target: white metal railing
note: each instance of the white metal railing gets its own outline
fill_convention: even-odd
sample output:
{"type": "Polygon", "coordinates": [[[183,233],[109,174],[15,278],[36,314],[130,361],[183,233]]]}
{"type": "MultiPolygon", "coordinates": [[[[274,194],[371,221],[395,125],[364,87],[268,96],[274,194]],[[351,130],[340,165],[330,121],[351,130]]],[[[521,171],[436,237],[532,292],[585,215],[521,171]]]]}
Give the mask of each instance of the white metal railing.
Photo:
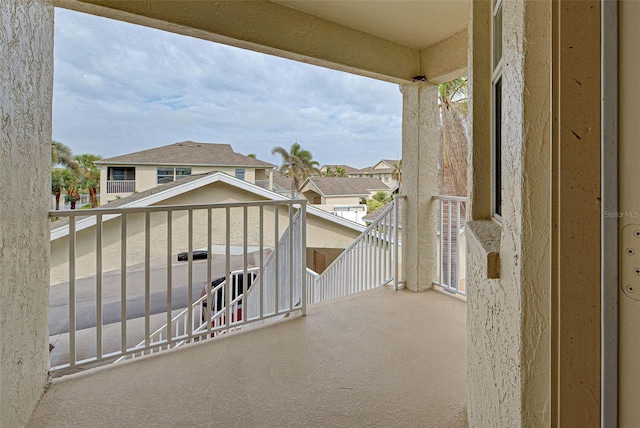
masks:
{"type": "Polygon", "coordinates": [[[153,352],[232,330],[252,322],[283,315],[299,310],[306,315],[306,274],[306,200],[286,200],[223,204],[181,205],[132,208],[101,208],[88,211],[50,212],[50,217],[68,217],[68,309],[67,353],[66,361],[58,361],[51,369],[52,374],[59,375],[85,367],[129,356],[153,352]],[[247,285],[248,275],[266,278],[264,255],[271,248],[274,259],[282,261],[274,271],[277,281],[286,277],[287,281],[274,289],[275,296],[264,288],[268,279],[251,281],[249,291],[260,298],[262,310],[248,316],[241,314],[241,305],[251,303],[251,298],[238,288],[238,278],[242,277],[247,285]],[[193,262],[193,252],[199,245],[212,250],[215,245],[224,247],[224,254],[215,255],[209,250],[203,263],[193,262]],[[198,299],[194,284],[212,284],[213,278],[223,276],[225,280],[213,287],[204,287],[207,292],[198,299]],[[87,263],[95,265],[95,275],[80,278],[75,273],[87,263]],[[175,264],[176,255],[173,248],[186,249],[187,261],[175,264]],[[288,248],[284,254],[277,244],[285,235],[288,248]],[[93,324],[88,327],[81,324],[80,319],[93,318],[93,324]],[[233,263],[242,267],[232,271],[232,245],[235,253],[233,263]],[[152,326],[165,319],[165,326],[158,329],[152,326]],[[212,313],[207,315],[202,304],[206,302],[212,313]],[[214,264],[219,271],[221,264],[224,270],[214,276],[214,264]],[[250,266],[257,257],[260,264],[255,268],[250,266]],[[249,258],[249,246],[257,250],[249,258]],[[210,315],[211,322],[203,322],[203,311],[206,319],[210,315]],[[86,339],[88,330],[92,330],[90,339],[86,339]]]}
{"type": "MultiPolygon", "coordinates": [[[[247,269],[246,278],[251,278],[248,282],[244,282],[245,274],[243,269],[230,272],[231,288],[231,297],[230,308],[232,326],[225,328],[225,304],[226,278],[220,278],[221,281],[213,281],[208,295],[206,291],[206,282],[201,282],[202,288],[201,297],[192,303],[191,310],[194,315],[191,320],[191,331],[198,337],[198,333],[208,332],[203,338],[215,337],[224,331],[232,331],[238,328],[237,324],[243,321],[242,302],[244,293],[240,291],[245,284],[253,285],[255,277],[260,269],[255,267],[247,269]]],[[[128,358],[133,358],[183,345],[190,342],[187,338],[177,342],[166,342],[167,337],[179,338],[184,337],[188,329],[189,318],[188,314],[189,310],[185,308],[172,318],[170,324],[165,324],[150,335],[148,341],[146,338],[133,347],[131,351],[140,350],[119,358],[115,362],[119,362],[128,358]]]]}
{"type": "Polygon", "coordinates": [[[290,227],[287,228],[279,239],[276,247],[264,262],[262,271],[257,273],[256,281],[260,287],[253,287],[248,290],[245,301],[246,315],[248,320],[264,319],[264,313],[280,313],[283,308],[299,307],[302,298],[303,288],[291,286],[297,279],[304,278],[306,284],[306,252],[296,251],[296,243],[306,238],[302,236],[301,219],[300,213],[296,213],[293,217],[290,227]]]}
{"type": "Polygon", "coordinates": [[[465,234],[466,198],[450,196],[433,196],[438,203],[438,228],[437,232],[438,246],[438,266],[437,277],[433,284],[441,286],[444,290],[461,295],[466,295],[466,239],[465,234]]]}
{"type": "Polygon", "coordinates": [[[316,277],[314,282],[311,282],[312,273],[307,272],[310,277],[308,280],[307,305],[344,296],[367,290],[391,283],[395,291],[404,278],[401,267],[401,236],[400,205],[405,197],[401,195],[396,197],[391,203],[381,209],[380,214],[354,242],[342,252],[340,256],[331,263],[324,272],[316,277]]]}
{"type": "Polygon", "coordinates": [[[135,186],[136,180],[107,180],[107,186],[106,193],[131,193],[135,191],[135,186]]]}

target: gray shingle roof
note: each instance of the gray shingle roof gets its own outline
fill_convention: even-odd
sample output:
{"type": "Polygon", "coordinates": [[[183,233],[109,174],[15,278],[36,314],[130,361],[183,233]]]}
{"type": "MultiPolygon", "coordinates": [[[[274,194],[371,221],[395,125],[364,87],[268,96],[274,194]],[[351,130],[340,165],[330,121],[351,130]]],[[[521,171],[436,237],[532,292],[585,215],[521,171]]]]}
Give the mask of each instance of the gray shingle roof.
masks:
{"type": "MultiPolygon", "coordinates": [[[[199,179],[208,175],[216,173],[216,171],[199,174],[193,174],[171,182],[159,185],[150,189],[121,198],[100,206],[99,208],[117,208],[155,194],[190,182],[199,179]]],[[[52,230],[67,225],[70,219],[66,217],[59,220],[54,221],[50,223],[50,229],[52,230]]],[[[91,216],[91,211],[87,209],[87,216],[91,216]]],[[[77,217],[78,220],[85,218],[85,216],[77,217]]]]}
{"type": "Polygon", "coordinates": [[[273,171],[273,183],[275,191],[283,191],[290,192],[292,185],[293,179],[285,176],[279,171],[273,171]]]}
{"type": "Polygon", "coordinates": [[[325,172],[327,167],[329,167],[334,171],[336,171],[337,167],[343,168],[345,169],[347,174],[357,174],[361,172],[361,170],[357,168],[342,164],[336,165],[325,164],[321,169],[322,174],[323,173],[325,172]]]}
{"type": "Polygon", "coordinates": [[[389,191],[389,188],[383,182],[376,178],[361,178],[339,177],[310,177],[309,181],[313,183],[324,196],[358,195],[368,196],[371,191],[389,191]]]}
{"type": "MultiPolygon", "coordinates": [[[[385,205],[374,211],[369,213],[362,218],[365,222],[369,223],[375,221],[382,213],[386,205],[385,205]]],[[[402,227],[403,209],[404,204],[402,203],[398,205],[398,218],[397,223],[399,227],[402,227]]]]}
{"type": "Polygon", "coordinates": [[[167,183],[158,185],[154,187],[141,192],[135,193],[131,195],[117,199],[99,207],[102,208],[112,208],[121,207],[125,205],[172,188],[191,182],[217,172],[219,171],[212,171],[207,173],[197,174],[193,174],[177,180],[167,183]]]}
{"type": "Polygon", "coordinates": [[[190,141],[185,141],[164,146],[100,160],[95,164],[120,164],[177,165],[202,166],[248,166],[268,168],[276,167],[275,165],[234,152],[230,144],[201,143],[190,141]]]}

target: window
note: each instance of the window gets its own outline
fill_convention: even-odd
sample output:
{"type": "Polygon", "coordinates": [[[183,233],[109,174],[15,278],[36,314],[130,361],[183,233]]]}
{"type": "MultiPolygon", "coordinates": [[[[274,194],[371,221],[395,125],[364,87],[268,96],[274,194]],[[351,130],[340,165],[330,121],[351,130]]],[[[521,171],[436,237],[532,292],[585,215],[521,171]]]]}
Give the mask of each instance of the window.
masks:
{"type": "Polygon", "coordinates": [[[135,180],[135,167],[107,167],[107,179],[110,181],[116,181],[135,180]]]}
{"type": "Polygon", "coordinates": [[[236,168],[235,171],[235,177],[241,180],[245,180],[245,169],[243,168],[236,168]]]}
{"type": "Polygon", "coordinates": [[[191,168],[175,167],[157,167],[157,184],[162,184],[171,182],[185,177],[191,175],[191,168]]]}
{"type": "Polygon", "coordinates": [[[492,13],[492,114],[493,118],[492,123],[492,205],[493,216],[500,221],[502,210],[502,188],[501,165],[502,141],[502,90],[503,86],[502,73],[503,57],[502,53],[503,49],[502,35],[503,31],[502,24],[502,0],[494,0],[494,7],[492,13]]]}

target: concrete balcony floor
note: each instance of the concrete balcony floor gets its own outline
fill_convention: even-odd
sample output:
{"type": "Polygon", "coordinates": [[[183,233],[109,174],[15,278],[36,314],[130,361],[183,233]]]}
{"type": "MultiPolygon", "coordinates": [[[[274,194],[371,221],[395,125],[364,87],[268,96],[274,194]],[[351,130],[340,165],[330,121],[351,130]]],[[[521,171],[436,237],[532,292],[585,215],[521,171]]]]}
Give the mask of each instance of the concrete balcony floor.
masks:
{"type": "Polygon", "coordinates": [[[298,316],[273,324],[158,354],[56,379],[42,398],[28,425],[34,427],[179,427],[203,426],[234,427],[466,427],[466,304],[462,301],[433,290],[421,293],[381,288],[310,307],[306,317],[298,316]]]}

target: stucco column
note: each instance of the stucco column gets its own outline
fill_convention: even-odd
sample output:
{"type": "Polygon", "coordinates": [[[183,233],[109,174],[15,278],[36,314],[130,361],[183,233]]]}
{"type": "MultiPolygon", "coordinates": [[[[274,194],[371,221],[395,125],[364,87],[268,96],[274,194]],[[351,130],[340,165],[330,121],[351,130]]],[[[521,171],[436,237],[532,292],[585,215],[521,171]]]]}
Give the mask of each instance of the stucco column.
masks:
{"type": "Polygon", "coordinates": [[[50,204],[51,115],[53,79],[53,37],[54,7],[46,0],[1,0],[0,7],[0,175],[2,201],[0,208],[0,427],[24,426],[38,402],[48,378],[48,372],[49,226],[47,214],[50,204]]]}
{"type": "Polygon", "coordinates": [[[437,204],[432,198],[438,192],[437,169],[438,143],[438,86],[427,83],[415,83],[402,86],[403,100],[403,138],[402,142],[403,176],[402,192],[407,196],[403,213],[403,262],[405,266],[407,288],[414,291],[421,291],[430,288],[436,277],[437,267],[437,242],[436,238],[437,204]]]}

